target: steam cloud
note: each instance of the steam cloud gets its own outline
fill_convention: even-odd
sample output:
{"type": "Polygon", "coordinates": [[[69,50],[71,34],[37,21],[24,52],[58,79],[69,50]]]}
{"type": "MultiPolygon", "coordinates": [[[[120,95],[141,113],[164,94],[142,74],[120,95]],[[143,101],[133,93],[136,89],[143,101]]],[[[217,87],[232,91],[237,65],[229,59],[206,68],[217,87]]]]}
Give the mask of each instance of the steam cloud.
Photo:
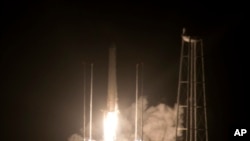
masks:
{"type": "MultiPolygon", "coordinates": [[[[137,127],[138,132],[137,135],[138,139],[142,139],[142,135],[143,137],[143,141],[174,141],[176,135],[177,105],[172,108],[162,103],[155,106],[148,107],[148,102],[146,98],[144,97],[140,97],[138,101],[138,129],[137,127]],[[142,127],[143,129],[143,134],[142,131],[142,127]],[[143,121],[142,123],[142,119],[143,117],[143,121]]],[[[135,139],[135,103],[132,104],[132,105],[120,113],[119,116],[117,136],[117,141],[131,141],[135,139]]],[[[74,134],[69,137],[68,141],[83,141],[83,137],[77,134],[74,134]]],[[[182,116],[183,110],[179,109],[179,126],[181,126],[183,121],[182,120],[182,116]]],[[[97,136],[95,139],[95,131],[93,131],[93,139],[94,139],[98,141],[97,136]]],[[[182,136],[181,132],[178,132],[178,136],[182,136]]]]}

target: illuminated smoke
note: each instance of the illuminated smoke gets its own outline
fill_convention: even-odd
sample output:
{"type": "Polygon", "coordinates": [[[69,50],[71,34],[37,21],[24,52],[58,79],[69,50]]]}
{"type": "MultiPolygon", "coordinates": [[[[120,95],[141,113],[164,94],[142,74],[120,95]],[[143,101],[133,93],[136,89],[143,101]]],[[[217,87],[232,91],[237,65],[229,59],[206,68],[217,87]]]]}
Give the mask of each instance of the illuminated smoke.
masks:
{"type": "Polygon", "coordinates": [[[176,108],[171,108],[168,106],[164,104],[160,104],[154,107],[151,107],[146,111],[145,116],[143,130],[145,135],[144,139],[146,140],[155,141],[173,141],[175,140],[176,132],[176,112],[177,112],[176,108]]]}
{"type": "Polygon", "coordinates": [[[77,134],[74,134],[70,136],[68,140],[69,141],[83,141],[83,140],[82,136],[81,136],[77,134]]]}
{"type": "MultiPolygon", "coordinates": [[[[138,103],[138,139],[142,139],[141,127],[141,111],[143,110],[143,139],[145,141],[173,141],[175,140],[176,132],[176,117],[177,111],[176,106],[172,108],[164,104],[158,104],[157,106],[153,106],[149,107],[147,105],[148,103],[146,98],[140,97],[138,103]],[[143,102],[143,109],[142,108],[142,100],[143,102]]],[[[120,129],[119,129],[118,140],[121,141],[129,141],[134,140],[134,132],[135,126],[134,128],[135,114],[135,104],[132,104],[129,108],[124,111],[119,118],[120,129]]],[[[181,126],[182,121],[179,116],[179,121],[181,126]]],[[[182,110],[179,110],[180,115],[182,115],[182,110]]],[[[181,136],[181,133],[178,133],[178,136],[181,136]]]]}
{"type": "MultiPolygon", "coordinates": [[[[140,97],[138,101],[138,139],[141,139],[142,135],[141,134],[141,114],[143,110],[143,141],[173,141],[175,140],[176,130],[176,122],[177,106],[171,107],[166,105],[162,103],[155,106],[148,107],[148,102],[146,98],[142,97],[140,97]],[[143,102],[143,107],[142,104],[142,100],[143,102]]],[[[131,106],[126,109],[125,109],[118,114],[118,120],[119,118],[117,133],[117,141],[134,141],[135,133],[135,106],[134,102],[131,106]]],[[[83,141],[81,136],[75,134],[70,137],[69,141],[83,141]]],[[[183,121],[181,116],[180,115],[179,120],[180,125],[181,125],[183,121]]],[[[180,109],[178,114],[182,115],[183,111],[180,109]]],[[[178,136],[182,136],[180,132],[178,132],[178,136]]],[[[95,136],[93,135],[93,139],[95,139],[95,136]]],[[[95,130],[93,133],[94,134],[95,130]]]]}

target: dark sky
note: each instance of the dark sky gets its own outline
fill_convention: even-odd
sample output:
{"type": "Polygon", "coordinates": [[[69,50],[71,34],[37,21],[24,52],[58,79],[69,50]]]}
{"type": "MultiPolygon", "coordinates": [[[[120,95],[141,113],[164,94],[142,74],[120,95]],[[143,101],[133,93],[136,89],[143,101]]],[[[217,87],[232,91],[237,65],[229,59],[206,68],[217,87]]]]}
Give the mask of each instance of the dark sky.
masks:
{"type": "Polygon", "coordinates": [[[237,6],[214,5],[210,3],[199,3],[194,4],[188,2],[181,4],[128,3],[124,4],[118,3],[106,3],[92,4],[79,1],[71,2],[29,2],[10,1],[1,3],[1,48],[0,63],[1,99],[3,106],[2,121],[5,140],[34,141],[65,141],[71,134],[79,132],[82,124],[83,74],[83,67],[82,62],[94,62],[94,105],[95,115],[100,115],[100,109],[105,108],[106,104],[107,80],[108,49],[113,42],[117,44],[118,82],[119,98],[121,109],[128,106],[134,101],[135,63],[144,62],[144,70],[145,95],[149,97],[151,106],[163,102],[171,106],[176,102],[181,41],[180,35],[183,27],[194,34],[199,35],[203,38],[205,51],[206,91],[207,96],[209,137],[213,141],[227,140],[232,127],[243,127],[247,121],[247,82],[247,54],[246,49],[249,45],[247,37],[247,28],[246,23],[247,17],[245,9],[237,6]]]}

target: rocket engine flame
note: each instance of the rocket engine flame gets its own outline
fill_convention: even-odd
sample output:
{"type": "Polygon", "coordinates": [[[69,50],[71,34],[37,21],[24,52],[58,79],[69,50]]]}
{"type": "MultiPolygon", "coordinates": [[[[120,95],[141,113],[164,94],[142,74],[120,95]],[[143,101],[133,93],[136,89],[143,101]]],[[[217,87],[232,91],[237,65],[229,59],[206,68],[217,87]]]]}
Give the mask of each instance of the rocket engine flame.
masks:
{"type": "Polygon", "coordinates": [[[107,112],[106,116],[104,118],[104,141],[114,141],[116,138],[116,134],[118,119],[117,111],[113,111],[115,112],[107,112]]]}

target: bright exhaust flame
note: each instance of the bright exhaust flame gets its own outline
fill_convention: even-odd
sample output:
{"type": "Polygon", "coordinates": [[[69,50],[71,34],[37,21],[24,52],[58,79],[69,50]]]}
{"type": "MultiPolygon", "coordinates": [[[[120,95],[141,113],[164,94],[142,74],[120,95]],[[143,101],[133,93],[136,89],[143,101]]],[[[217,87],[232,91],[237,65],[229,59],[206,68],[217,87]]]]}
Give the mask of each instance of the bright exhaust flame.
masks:
{"type": "Polygon", "coordinates": [[[114,141],[116,137],[116,132],[118,120],[117,112],[107,112],[106,117],[104,117],[104,141],[114,141]]]}

